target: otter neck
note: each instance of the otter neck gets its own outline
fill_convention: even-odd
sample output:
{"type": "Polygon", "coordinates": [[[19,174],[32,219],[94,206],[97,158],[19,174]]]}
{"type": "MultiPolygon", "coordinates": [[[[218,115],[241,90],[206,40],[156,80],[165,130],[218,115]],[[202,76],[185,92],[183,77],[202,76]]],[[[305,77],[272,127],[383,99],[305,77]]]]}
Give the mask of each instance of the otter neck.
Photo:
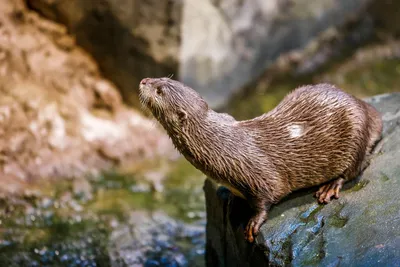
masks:
{"type": "Polygon", "coordinates": [[[232,161],[234,155],[228,151],[224,150],[224,147],[232,146],[232,144],[226,144],[227,142],[236,143],[238,139],[235,130],[233,129],[235,121],[228,120],[222,115],[211,110],[201,116],[194,116],[183,125],[181,132],[172,136],[171,137],[178,150],[184,155],[186,159],[199,169],[219,182],[229,182],[229,177],[232,177],[234,170],[226,167],[232,165],[226,163],[232,161]]]}

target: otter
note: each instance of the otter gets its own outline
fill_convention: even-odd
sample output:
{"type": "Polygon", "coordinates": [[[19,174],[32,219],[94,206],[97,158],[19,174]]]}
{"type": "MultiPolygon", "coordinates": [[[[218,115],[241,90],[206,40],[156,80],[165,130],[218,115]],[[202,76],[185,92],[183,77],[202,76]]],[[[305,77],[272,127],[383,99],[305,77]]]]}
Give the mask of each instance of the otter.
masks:
{"type": "Polygon", "coordinates": [[[209,108],[207,103],[196,91],[180,82],[167,78],[146,78],[141,80],[139,97],[143,106],[148,109],[166,130],[174,145],[189,162],[217,183],[228,187],[233,194],[245,199],[254,211],[244,231],[245,238],[251,243],[259,232],[260,227],[266,220],[270,207],[292,192],[301,189],[320,185],[315,195],[320,203],[329,203],[332,198],[339,198],[339,191],[344,183],[357,177],[368,164],[373,148],[381,136],[382,128],[381,116],[374,107],[330,84],[325,83],[298,87],[291,92],[271,111],[249,120],[238,121],[228,114],[216,112],[209,108]]]}

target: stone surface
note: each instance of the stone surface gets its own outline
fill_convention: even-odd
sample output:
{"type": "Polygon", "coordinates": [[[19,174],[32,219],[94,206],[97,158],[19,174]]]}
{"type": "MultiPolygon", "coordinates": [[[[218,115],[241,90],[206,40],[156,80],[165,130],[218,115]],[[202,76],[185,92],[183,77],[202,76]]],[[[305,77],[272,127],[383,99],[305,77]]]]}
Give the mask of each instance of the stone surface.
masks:
{"type": "Polygon", "coordinates": [[[207,206],[207,261],[209,266],[283,266],[398,266],[400,262],[400,168],[398,163],[400,156],[400,93],[375,96],[368,100],[381,112],[384,122],[383,138],[370,165],[359,178],[345,185],[340,198],[327,205],[318,205],[313,195],[317,188],[294,193],[272,208],[267,222],[263,226],[254,246],[246,243],[244,239],[243,230],[249,216],[249,208],[245,202],[231,196],[226,189],[216,189],[211,182],[207,181],[205,187],[207,206]]]}
{"type": "Polygon", "coordinates": [[[139,80],[147,76],[164,76],[172,74],[200,92],[213,108],[225,103],[231,95],[263,73],[266,67],[281,54],[297,48],[301,48],[320,33],[329,28],[338,26],[360,15],[370,0],[321,0],[317,3],[304,0],[271,0],[267,1],[209,0],[200,1],[192,0],[173,1],[108,0],[98,1],[74,0],[26,0],[31,7],[48,17],[64,23],[80,44],[95,57],[106,76],[114,81],[121,88],[124,99],[131,103],[137,103],[136,93],[139,80]]]}
{"type": "Polygon", "coordinates": [[[138,112],[125,106],[118,91],[112,83],[101,77],[97,65],[86,53],[76,46],[72,37],[67,34],[65,27],[40,17],[35,12],[29,11],[22,0],[0,1],[0,159],[0,191],[16,192],[25,183],[39,177],[74,177],[86,174],[95,174],[99,171],[140,162],[147,159],[155,160],[159,155],[171,155],[175,153],[169,140],[153,123],[138,112]]]}
{"type": "Polygon", "coordinates": [[[331,27],[335,27],[358,15],[360,10],[368,4],[369,0],[322,0],[317,2],[300,0],[239,1],[235,0],[209,0],[205,1],[187,0],[183,8],[182,21],[180,78],[201,92],[212,106],[217,106],[226,101],[229,96],[262,74],[265,69],[281,54],[297,48],[302,48],[311,40],[321,32],[331,27]]]}
{"type": "Polygon", "coordinates": [[[76,37],[77,43],[94,56],[106,77],[115,82],[121,91],[124,100],[132,104],[138,104],[137,94],[139,81],[144,77],[155,76],[166,76],[172,74],[177,74],[178,65],[180,32],[181,1],[170,0],[166,1],[152,0],[148,1],[136,0],[106,0],[98,1],[76,0],[25,0],[29,5],[47,17],[65,24],[70,32],[76,37]]]}
{"type": "Polygon", "coordinates": [[[246,119],[273,108],[283,96],[294,88],[302,84],[327,82],[332,83],[357,96],[363,98],[384,93],[394,92],[398,91],[395,70],[400,58],[400,43],[397,38],[399,30],[397,21],[400,2],[387,0],[389,1],[369,1],[361,13],[339,26],[329,28],[314,38],[303,47],[294,49],[286,53],[280,54],[278,58],[263,71],[261,75],[249,83],[230,99],[224,110],[238,119],[246,119]]]}

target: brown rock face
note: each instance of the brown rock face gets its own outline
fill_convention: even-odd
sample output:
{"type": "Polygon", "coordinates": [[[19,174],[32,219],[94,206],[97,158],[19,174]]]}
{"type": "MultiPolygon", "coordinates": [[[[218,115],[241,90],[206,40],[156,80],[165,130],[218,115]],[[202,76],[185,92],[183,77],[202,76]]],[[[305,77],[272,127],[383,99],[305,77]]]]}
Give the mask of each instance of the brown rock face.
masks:
{"type": "MultiPolygon", "coordinates": [[[[146,159],[153,159],[161,154],[168,154],[173,151],[169,141],[152,123],[137,112],[124,106],[120,96],[114,85],[100,76],[97,66],[89,56],[75,45],[73,38],[67,35],[64,27],[41,18],[34,13],[28,11],[22,1],[0,1],[1,18],[0,22],[0,175],[2,184],[12,180],[16,185],[38,177],[71,177],[139,162],[146,159]]],[[[18,186],[11,189],[17,190],[18,186]]]]}
{"type": "MultiPolygon", "coordinates": [[[[265,69],[281,55],[295,49],[302,49],[312,40],[326,30],[335,29],[359,16],[363,16],[365,7],[372,0],[321,0],[317,2],[300,0],[239,1],[235,0],[166,0],[162,1],[150,0],[25,0],[31,8],[38,11],[41,15],[65,24],[70,32],[75,35],[79,44],[94,56],[105,75],[120,87],[124,100],[137,105],[137,90],[131,86],[144,77],[159,77],[174,74],[174,78],[178,79],[198,91],[213,108],[224,106],[229,98],[263,73],[265,69]]],[[[362,31],[357,34],[365,35],[362,31]]]]}
{"type": "Polygon", "coordinates": [[[27,0],[29,5],[51,19],[65,24],[70,32],[75,36],[78,43],[80,45],[95,57],[105,75],[116,83],[120,89],[125,101],[131,104],[137,104],[136,86],[143,77],[154,76],[166,76],[176,72],[178,61],[178,47],[180,39],[180,29],[181,1],[164,1],[152,0],[148,1],[134,0],[107,0],[97,1],[63,0],[59,1],[45,0],[27,0]]]}

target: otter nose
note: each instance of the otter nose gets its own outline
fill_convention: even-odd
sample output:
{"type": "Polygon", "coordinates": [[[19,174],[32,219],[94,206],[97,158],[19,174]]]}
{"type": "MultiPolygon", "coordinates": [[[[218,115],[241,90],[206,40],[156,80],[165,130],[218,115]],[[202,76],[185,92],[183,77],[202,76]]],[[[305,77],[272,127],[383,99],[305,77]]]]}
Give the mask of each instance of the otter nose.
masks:
{"type": "Polygon", "coordinates": [[[151,78],[145,78],[141,80],[140,83],[141,84],[145,85],[149,83],[150,83],[151,78]]]}

